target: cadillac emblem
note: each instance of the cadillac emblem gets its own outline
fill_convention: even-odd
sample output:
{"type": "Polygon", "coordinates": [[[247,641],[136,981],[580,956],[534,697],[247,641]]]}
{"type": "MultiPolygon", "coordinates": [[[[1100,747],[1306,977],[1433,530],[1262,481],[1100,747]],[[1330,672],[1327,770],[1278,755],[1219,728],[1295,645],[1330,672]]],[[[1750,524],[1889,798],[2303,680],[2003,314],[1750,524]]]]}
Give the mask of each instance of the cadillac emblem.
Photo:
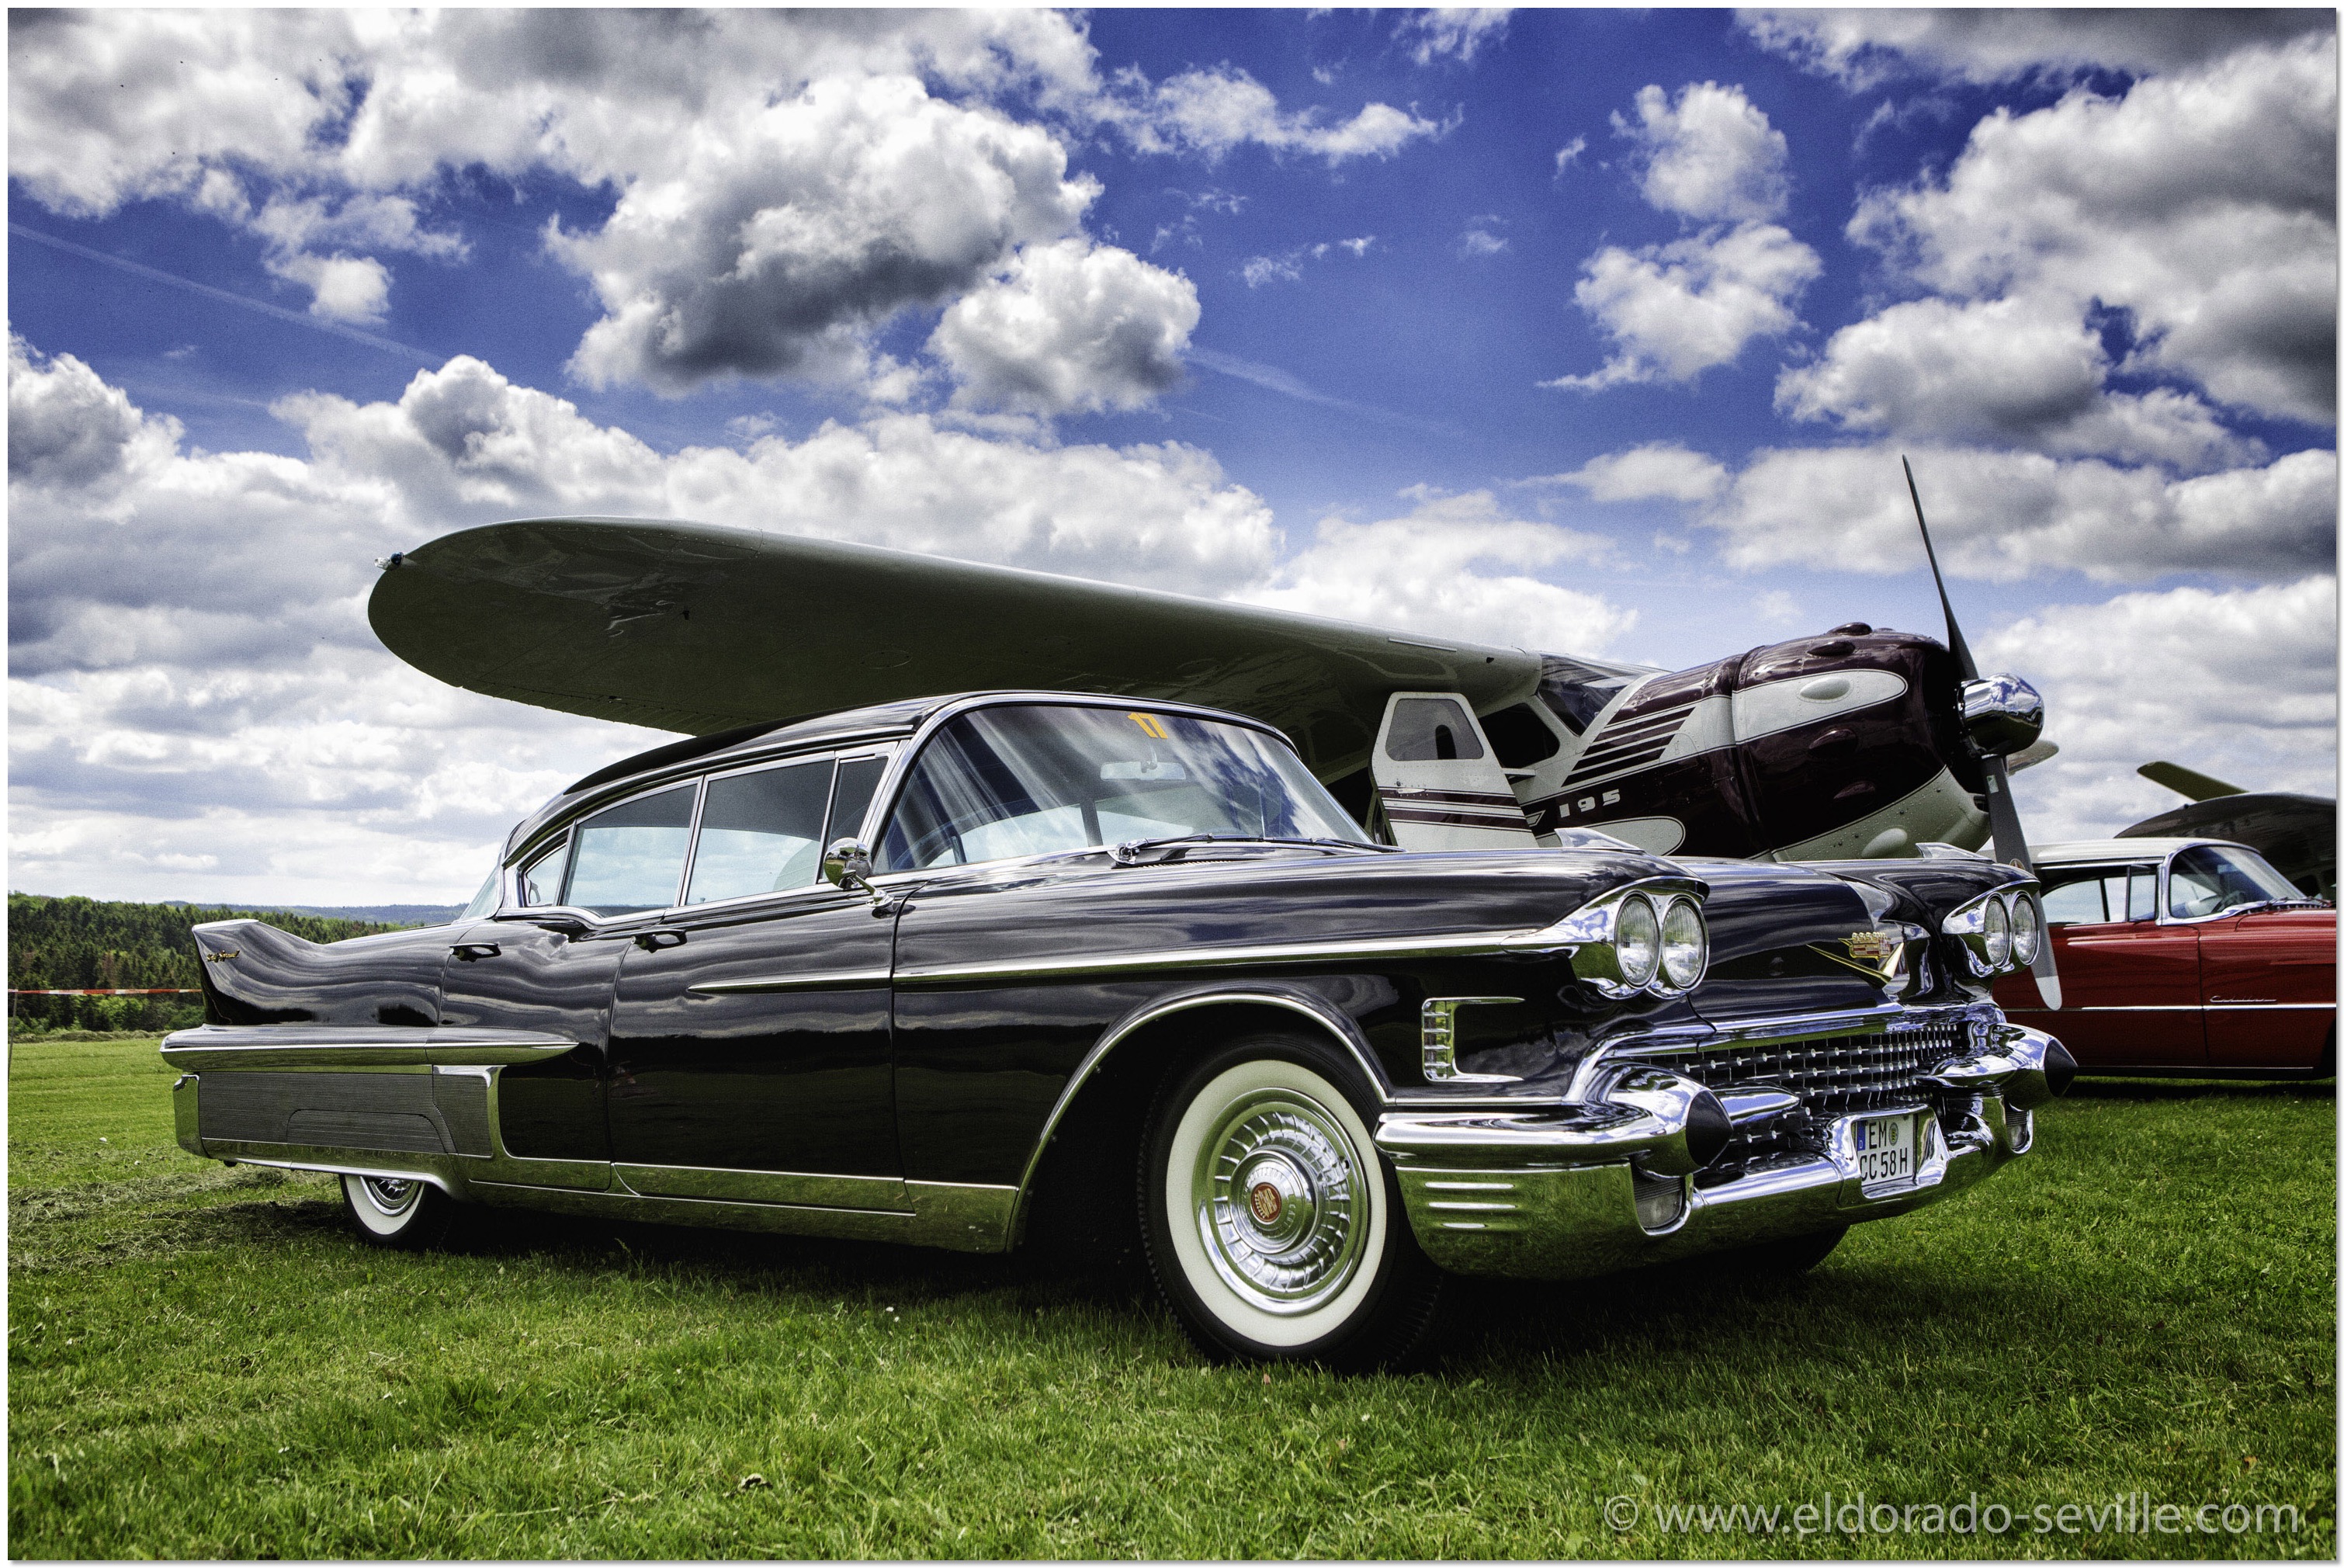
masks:
{"type": "Polygon", "coordinates": [[[1856,931],[1834,942],[1811,944],[1811,951],[1879,981],[1888,978],[1901,947],[1902,936],[1895,931],[1874,928],[1856,931]]]}
{"type": "Polygon", "coordinates": [[[1265,1226],[1275,1224],[1282,1209],[1282,1198],[1278,1189],[1271,1182],[1262,1181],[1254,1185],[1249,1190],[1248,1200],[1251,1211],[1257,1221],[1265,1226]]]}

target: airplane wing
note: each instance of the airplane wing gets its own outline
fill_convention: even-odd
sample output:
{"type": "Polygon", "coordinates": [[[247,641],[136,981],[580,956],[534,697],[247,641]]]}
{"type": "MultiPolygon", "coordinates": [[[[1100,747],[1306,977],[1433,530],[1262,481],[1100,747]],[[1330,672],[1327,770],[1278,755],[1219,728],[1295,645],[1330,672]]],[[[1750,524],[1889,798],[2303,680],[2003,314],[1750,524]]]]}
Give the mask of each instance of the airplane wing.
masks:
{"type": "Polygon", "coordinates": [[[2247,793],[2243,788],[2169,762],[2158,761],[2142,764],[2136,770],[2137,774],[2193,801],[2199,802],[2247,793]]]}
{"type": "Polygon", "coordinates": [[[543,707],[694,734],[923,695],[991,689],[1077,690],[1195,702],[1249,713],[1284,729],[1319,777],[1333,779],[1364,765],[1389,696],[1400,689],[1460,692],[1481,713],[1521,700],[1541,680],[1540,656],[1518,648],[1413,636],[1318,617],[853,544],[687,523],[613,519],[549,519],[494,524],[451,533],[388,560],[369,602],[369,622],[384,644],[416,668],[459,687],[543,707]]]}

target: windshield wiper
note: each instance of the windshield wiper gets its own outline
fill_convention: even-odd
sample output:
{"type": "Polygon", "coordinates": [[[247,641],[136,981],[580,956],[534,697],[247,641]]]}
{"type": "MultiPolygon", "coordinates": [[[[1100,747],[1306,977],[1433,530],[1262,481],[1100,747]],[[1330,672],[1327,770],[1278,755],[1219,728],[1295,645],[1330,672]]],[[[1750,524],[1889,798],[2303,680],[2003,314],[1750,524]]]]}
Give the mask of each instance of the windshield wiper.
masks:
{"type": "Polygon", "coordinates": [[[1116,864],[1125,865],[1137,864],[1139,854],[1155,849],[1182,850],[1209,845],[1285,846],[1391,854],[1392,846],[1347,840],[1316,837],[1294,837],[1237,834],[1218,834],[1207,832],[1121,842],[1108,847],[1107,852],[1116,864]]]}

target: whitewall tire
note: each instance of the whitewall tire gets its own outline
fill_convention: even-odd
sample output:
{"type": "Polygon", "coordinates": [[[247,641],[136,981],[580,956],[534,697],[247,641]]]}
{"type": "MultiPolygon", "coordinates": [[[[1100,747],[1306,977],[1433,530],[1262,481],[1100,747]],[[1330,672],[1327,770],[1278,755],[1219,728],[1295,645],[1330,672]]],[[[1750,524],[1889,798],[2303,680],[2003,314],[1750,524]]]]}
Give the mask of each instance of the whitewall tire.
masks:
{"type": "Polygon", "coordinates": [[[1422,1338],[1437,1298],[1440,1278],[1415,1246],[1394,1182],[1369,1138],[1373,1101],[1354,1066],[1315,1040],[1268,1034],[1234,1042],[1170,1080],[1157,1099],[1141,1156],[1141,1221],[1151,1265],[1166,1300],[1195,1344],[1216,1357],[1265,1360],[1308,1359],[1357,1366],[1381,1364],[1402,1357],[1422,1338]]]}
{"type": "Polygon", "coordinates": [[[446,1193],[421,1179],[346,1175],[341,1178],[344,1205],[362,1238],[377,1245],[409,1249],[431,1247],[446,1237],[453,1219],[454,1203],[446,1193]]]}

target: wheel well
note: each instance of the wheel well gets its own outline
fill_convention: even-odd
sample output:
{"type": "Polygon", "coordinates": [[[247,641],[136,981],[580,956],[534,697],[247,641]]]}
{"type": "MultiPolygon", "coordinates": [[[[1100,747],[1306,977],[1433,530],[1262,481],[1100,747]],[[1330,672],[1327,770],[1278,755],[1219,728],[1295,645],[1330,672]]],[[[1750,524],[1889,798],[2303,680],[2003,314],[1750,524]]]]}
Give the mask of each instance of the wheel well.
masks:
{"type": "Polygon", "coordinates": [[[1022,1207],[1015,1245],[1103,1261],[1137,1258],[1136,1158],[1156,1096],[1167,1079],[1213,1046],[1244,1034],[1272,1031],[1317,1033],[1349,1047],[1326,1023],[1308,1019],[1291,1007],[1240,999],[1176,1011],[1148,1022],[1112,1046],[1066,1107],[1037,1160],[1022,1207]]]}

